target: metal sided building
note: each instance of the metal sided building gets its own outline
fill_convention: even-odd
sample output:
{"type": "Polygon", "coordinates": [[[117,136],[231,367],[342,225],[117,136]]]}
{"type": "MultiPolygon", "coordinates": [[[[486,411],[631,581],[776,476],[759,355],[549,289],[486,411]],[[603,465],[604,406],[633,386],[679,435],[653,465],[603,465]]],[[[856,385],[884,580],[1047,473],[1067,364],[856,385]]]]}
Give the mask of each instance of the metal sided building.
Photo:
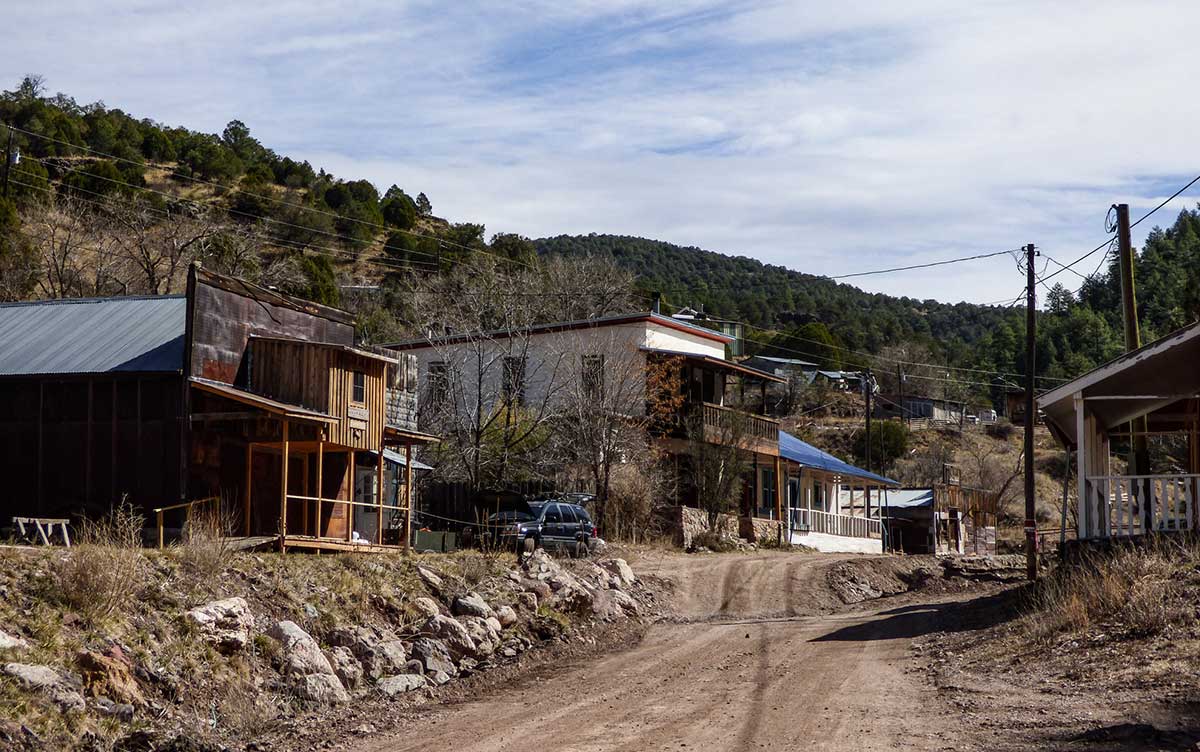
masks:
{"type": "Polygon", "coordinates": [[[357,348],[350,314],[192,266],[185,296],[45,301],[0,305],[0,465],[8,490],[0,499],[0,525],[12,517],[97,517],[124,499],[162,529],[181,528],[189,512],[199,503],[221,504],[239,536],[277,538],[281,546],[336,548],[406,544],[412,485],[412,447],[435,439],[416,431],[415,365],[411,357],[357,348]],[[396,448],[405,462],[380,462],[386,448],[396,448]]]}

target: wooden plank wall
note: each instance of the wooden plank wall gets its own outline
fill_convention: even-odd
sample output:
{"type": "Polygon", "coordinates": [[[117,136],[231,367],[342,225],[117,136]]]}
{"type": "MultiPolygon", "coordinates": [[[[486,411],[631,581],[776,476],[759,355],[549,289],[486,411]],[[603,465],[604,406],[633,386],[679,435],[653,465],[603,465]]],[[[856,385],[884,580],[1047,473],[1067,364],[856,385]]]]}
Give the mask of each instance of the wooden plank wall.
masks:
{"type": "Polygon", "coordinates": [[[250,390],[283,402],[325,412],[329,410],[331,393],[330,386],[332,350],[299,343],[273,340],[252,339],[250,345],[250,390]]]}
{"type": "Polygon", "coordinates": [[[329,438],[330,442],[365,450],[378,450],[381,446],[386,414],[386,363],[381,361],[341,351],[332,351],[332,363],[329,373],[328,396],[329,414],[339,419],[339,423],[330,427],[329,438]],[[352,401],[353,372],[359,370],[365,374],[366,394],[364,403],[359,404],[352,401]],[[359,407],[368,410],[367,421],[349,418],[350,407],[359,407]]]}

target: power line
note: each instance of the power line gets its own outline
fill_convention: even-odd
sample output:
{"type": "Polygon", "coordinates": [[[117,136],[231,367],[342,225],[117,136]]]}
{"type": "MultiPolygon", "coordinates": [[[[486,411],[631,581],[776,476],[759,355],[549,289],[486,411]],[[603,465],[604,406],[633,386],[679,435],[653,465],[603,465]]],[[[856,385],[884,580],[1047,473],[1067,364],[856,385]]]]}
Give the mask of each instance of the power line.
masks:
{"type": "Polygon", "coordinates": [[[838,275],[822,275],[824,278],[834,280],[889,273],[940,266],[993,257],[1012,253],[1019,249],[1013,249],[950,259],[934,262],[884,269],[838,275]]]}

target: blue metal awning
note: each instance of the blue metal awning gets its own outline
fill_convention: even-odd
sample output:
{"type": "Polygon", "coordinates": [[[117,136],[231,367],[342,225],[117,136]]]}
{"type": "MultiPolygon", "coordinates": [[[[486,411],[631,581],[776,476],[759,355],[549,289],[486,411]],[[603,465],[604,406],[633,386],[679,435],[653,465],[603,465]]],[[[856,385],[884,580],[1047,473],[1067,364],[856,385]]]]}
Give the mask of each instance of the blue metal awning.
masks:
{"type": "Polygon", "coordinates": [[[803,466],[853,478],[875,481],[886,485],[899,486],[897,481],[867,471],[849,464],[781,430],[779,434],[780,457],[803,466]]]}

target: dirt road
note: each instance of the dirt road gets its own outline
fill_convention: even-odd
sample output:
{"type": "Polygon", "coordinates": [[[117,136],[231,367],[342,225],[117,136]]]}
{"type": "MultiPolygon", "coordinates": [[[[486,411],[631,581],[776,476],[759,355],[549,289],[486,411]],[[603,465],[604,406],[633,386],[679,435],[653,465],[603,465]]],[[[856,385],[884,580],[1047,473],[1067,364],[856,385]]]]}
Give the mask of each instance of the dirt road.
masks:
{"type": "Polygon", "coordinates": [[[825,555],[773,554],[663,558],[657,562],[639,562],[639,567],[676,581],[678,620],[653,626],[641,643],[623,652],[522,683],[478,701],[432,710],[390,738],[376,738],[355,748],[360,752],[442,749],[464,752],[703,750],[934,750],[958,748],[948,720],[918,672],[907,672],[911,639],[931,630],[948,598],[872,611],[830,614],[839,604],[822,584],[823,569],[838,561],[825,555]]]}

